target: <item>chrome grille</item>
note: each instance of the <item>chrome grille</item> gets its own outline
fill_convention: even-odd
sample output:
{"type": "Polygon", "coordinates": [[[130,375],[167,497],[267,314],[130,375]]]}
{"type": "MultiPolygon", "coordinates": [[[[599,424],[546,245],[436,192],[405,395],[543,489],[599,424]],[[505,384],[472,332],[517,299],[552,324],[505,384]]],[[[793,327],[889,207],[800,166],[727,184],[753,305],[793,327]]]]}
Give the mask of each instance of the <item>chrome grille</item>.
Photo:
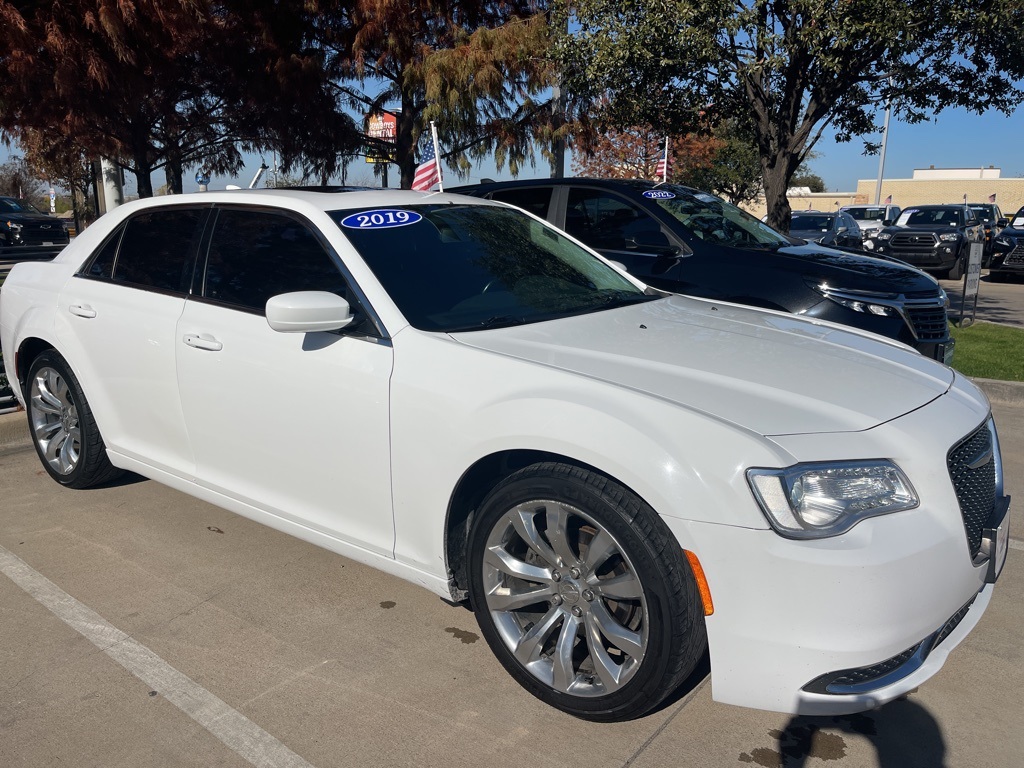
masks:
{"type": "Polygon", "coordinates": [[[1024,244],[1018,244],[1014,249],[1007,254],[1002,264],[1011,264],[1024,265],[1024,244]]]}
{"type": "Polygon", "coordinates": [[[947,458],[948,469],[959,504],[972,559],[977,556],[981,545],[983,529],[992,514],[996,499],[996,465],[992,435],[986,423],[955,445],[950,451],[947,458]],[[989,460],[983,461],[987,454],[989,460]]]}

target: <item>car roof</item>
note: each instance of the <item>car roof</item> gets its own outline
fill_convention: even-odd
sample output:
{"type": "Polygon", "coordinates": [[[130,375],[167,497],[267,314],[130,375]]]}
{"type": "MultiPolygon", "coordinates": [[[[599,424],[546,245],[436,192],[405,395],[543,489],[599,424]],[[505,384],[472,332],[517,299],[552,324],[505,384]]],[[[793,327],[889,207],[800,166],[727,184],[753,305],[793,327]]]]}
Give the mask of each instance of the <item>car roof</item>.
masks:
{"type": "Polygon", "coordinates": [[[325,187],[301,187],[297,188],[209,191],[147,198],[126,203],[118,208],[134,210],[161,206],[231,204],[274,205],[290,208],[313,208],[326,211],[424,204],[455,204],[496,205],[490,201],[446,193],[429,193],[383,188],[325,187]]]}
{"type": "Polygon", "coordinates": [[[487,191],[492,189],[524,187],[549,186],[584,185],[596,186],[624,191],[634,191],[640,189],[651,189],[657,187],[668,187],[685,190],[691,193],[704,193],[700,190],[686,185],[672,183],[668,184],[641,179],[616,179],[589,177],[559,178],[519,179],[511,181],[491,181],[451,188],[449,191],[456,194],[462,191],[487,191]]]}

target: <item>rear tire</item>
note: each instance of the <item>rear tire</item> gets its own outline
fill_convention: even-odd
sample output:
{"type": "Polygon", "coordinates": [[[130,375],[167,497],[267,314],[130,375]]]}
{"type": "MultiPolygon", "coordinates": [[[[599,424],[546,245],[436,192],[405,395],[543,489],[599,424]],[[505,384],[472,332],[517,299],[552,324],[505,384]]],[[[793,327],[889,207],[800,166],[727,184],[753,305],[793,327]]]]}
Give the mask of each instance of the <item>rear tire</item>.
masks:
{"type": "Polygon", "coordinates": [[[497,485],[486,497],[473,522],[469,540],[470,598],[482,633],[502,665],[529,692],[549,705],[581,718],[598,721],[620,721],[639,717],[656,707],[692,673],[707,647],[702,604],[690,567],[677,541],[654,510],[627,489],[596,473],[561,463],[539,463],[520,470],[497,485]]]}
{"type": "Polygon", "coordinates": [[[55,481],[69,488],[81,489],[109,482],[121,475],[123,471],[113,466],[106,455],[106,449],[83,391],[67,363],[55,350],[49,350],[40,354],[30,365],[26,385],[26,400],[28,421],[32,439],[44,468],[55,481]]]}

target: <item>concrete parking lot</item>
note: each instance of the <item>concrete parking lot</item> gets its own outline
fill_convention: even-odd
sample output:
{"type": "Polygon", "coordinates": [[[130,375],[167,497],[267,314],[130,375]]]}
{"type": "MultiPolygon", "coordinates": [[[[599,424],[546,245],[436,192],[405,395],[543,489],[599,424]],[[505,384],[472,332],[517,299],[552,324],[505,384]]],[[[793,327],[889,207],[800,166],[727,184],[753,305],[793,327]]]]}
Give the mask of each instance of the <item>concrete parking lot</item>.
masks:
{"type": "MultiPolygon", "coordinates": [[[[78,492],[62,489],[46,476],[28,444],[23,414],[0,416],[0,532],[0,702],[0,766],[405,766],[793,766],[1015,766],[1024,762],[1024,663],[1024,562],[1020,500],[1024,499],[1024,397],[994,404],[1002,433],[1010,494],[1015,494],[1012,549],[989,612],[937,677],[908,698],[867,714],[835,718],[796,718],[716,704],[707,678],[698,674],[669,706],[636,722],[608,725],[585,723],[546,707],[515,685],[488,650],[469,611],[412,586],[147,480],[132,478],[114,487],[78,492]]],[[[779,600],[799,599],[799,585],[779,600]]]]}

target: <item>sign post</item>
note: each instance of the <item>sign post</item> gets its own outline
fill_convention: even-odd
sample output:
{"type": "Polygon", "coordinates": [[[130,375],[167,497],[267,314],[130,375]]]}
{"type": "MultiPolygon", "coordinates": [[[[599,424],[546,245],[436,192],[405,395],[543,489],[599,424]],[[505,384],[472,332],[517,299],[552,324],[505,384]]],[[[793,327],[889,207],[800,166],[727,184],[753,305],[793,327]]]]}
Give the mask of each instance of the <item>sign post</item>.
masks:
{"type": "Polygon", "coordinates": [[[383,165],[382,172],[382,187],[388,187],[387,173],[388,165],[395,160],[393,146],[396,142],[397,130],[397,118],[394,114],[383,112],[369,115],[367,119],[367,137],[376,141],[370,143],[378,145],[368,148],[366,156],[366,163],[383,165]]]}
{"type": "Polygon", "coordinates": [[[983,245],[979,242],[972,242],[970,246],[968,263],[964,279],[964,285],[960,309],[960,315],[957,323],[958,327],[966,327],[975,323],[983,255],[983,245]],[[970,302],[970,310],[968,318],[968,302],[970,302]]]}

